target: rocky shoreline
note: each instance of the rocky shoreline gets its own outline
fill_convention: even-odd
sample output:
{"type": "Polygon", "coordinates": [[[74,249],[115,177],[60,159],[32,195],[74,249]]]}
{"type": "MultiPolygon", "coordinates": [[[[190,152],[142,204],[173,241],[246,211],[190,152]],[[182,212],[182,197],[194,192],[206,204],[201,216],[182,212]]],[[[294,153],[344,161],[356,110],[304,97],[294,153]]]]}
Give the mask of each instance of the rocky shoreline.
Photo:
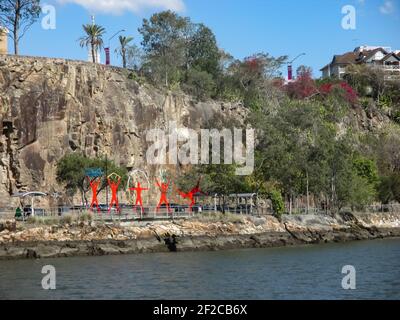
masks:
{"type": "Polygon", "coordinates": [[[92,222],[82,223],[72,226],[44,226],[21,229],[16,223],[14,231],[8,230],[14,228],[14,223],[3,224],[3,229],[0,233],[0,260],[50,258],[80,256],[92,256],[165,252],[175,252],[238,249],[243,248],[259,248],[298,245],[364,240],[394,237],[400,237],[400,214],[393,213],[355,214],[344,213],[331,216],[286,216],[280,221],[273,217],[257,218],[251,217],[241,218],[236,221],[198,221],[190,220],[170,222],[135,223],[122,223],[118,225],[98,225],[92,222]]]}

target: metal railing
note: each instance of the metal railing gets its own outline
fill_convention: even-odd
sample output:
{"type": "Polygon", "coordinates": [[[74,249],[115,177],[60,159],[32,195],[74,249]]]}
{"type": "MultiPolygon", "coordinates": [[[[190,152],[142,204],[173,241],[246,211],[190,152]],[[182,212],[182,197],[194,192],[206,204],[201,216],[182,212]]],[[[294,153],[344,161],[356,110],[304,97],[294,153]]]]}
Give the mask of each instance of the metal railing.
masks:
{"type": "MultiPolygon", "coordinates": [[[[164,206],[158,209],[155,207],[144,207],[142,211],[141,208],[130,205],[122,205],[119,211],[114,207],[110,210],[105,206],[95,207],[92,209],[81,206],[64,206],[42,209],[44,208],[34,208],[34,217],[61,217],[70,215],[77,216],[89,213],[93,215],[93,219],[107,220],[122,219],[127,220],[131,219],[156,220],[183,218],[188,218],[197,214],[215,212],[220,212],[221,208],[213,206],[194,206],[191,210],[189,206],[179,205],[171,205],[169,210],[164,206]]],[[[14,218],[16,213],[16,208],[4,208],[0,210],[0,218],[14,218]]],[[[250,214],[250,208],[231,208],[225,207],[226,212],[241,214],[250,214]]],[[[21,210],[24,214],[25,218],[33,215],[29,207],[21,210]]]]}
{"type": "MultiPolygon", "coordinates": [[[[133,220],[169,220],[186,218],[190,218],[203,213],[219,213],[223,212],[232,214],[243,215],[265,216],[274,214],[271,208],[267,207],[255,207],[243,206],[233,207],[227,206],[223,208],[219,206],[194,206],[191,211],[188,206],[179,206],[173,205],[168,212],[167,207],[162,207],[158,211],[156,207],[144,207],[143,212],[140,207],[128,206],[124,205],[119,212],[114,207],[110,211],[103,207],[99,212],[96,207],[93,210],[80,206],[71,207],[67,206],[44,209],[39,208],[35,208],[35,217],[49,217],[82,216],[89,213],[92,215],[92,220],[102,220],[109,221],[118,220],[122,221],[133,220]]],[[[342,211],[353,211],[369,213],[392,212],[400,212],[400,204],[394,203],[395,204],[381,205],[379,204],[366,206],[360,209],[352,208],[343,208],[342,211]]],[[[323,215],[330,214],[330,210],[312,207],[308,208],[304,207],[297,207],[292,209],[292,214],[305,215],[323,215]]],[[[0,219],[13,219],[15,216],[15,208],[0,208],[0,219]]],[[[29,209],[24,211],[24,218],[31,216],[29,209]]],[[[286,208],[286,215],[288,212],[288,208],[286,208]]]]}

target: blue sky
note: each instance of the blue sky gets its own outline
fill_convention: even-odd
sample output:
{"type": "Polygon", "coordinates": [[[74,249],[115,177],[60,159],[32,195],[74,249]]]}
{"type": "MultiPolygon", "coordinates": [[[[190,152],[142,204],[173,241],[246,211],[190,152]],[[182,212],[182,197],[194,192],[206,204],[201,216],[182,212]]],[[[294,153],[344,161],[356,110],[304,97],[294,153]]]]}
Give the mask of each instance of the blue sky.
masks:
{"type": "MultiPolygon", "coordinates": [[[[333,55],[349,51],[359,45],[384,45],[400,50],[400,0],[245,0],[89,0],[49,0],[41,2],[54,5],[56,9],[56,30],[43,30],[40,22],[35,24],[22,41],[20,50],[22,54],[87,60],[87,51],[79,47],[77,40],[82,34],[82,24],[90,22],[90,13],[96,13],[96,22],[107,29],[106,39],[120,29],[127,29],[126,34],[134,36],[137,44],[141,41],[138,31],[143,19],[163,9],[172,9],[191,18],[195,22],[203,22],[215,32],[219,46],[237,58],[242,58],[257,52],[267,52],[274,56],[287,55],[293,58],[303,51],[307,54],[295,63],[295,68],[300,64],[312,66],[315,76],[320,76],[319,69],[329,62],[333,55]],[[343,16],[341,8],[346,5],[353,5],[356,10],[356,30],[344,30],[341,25],[343,16]]],[[[119,65],[121,61],[113,54],[113,64],[119,65]]],[[[110,43],[113,49],[117,44],[117,38],[110,43]]]]}

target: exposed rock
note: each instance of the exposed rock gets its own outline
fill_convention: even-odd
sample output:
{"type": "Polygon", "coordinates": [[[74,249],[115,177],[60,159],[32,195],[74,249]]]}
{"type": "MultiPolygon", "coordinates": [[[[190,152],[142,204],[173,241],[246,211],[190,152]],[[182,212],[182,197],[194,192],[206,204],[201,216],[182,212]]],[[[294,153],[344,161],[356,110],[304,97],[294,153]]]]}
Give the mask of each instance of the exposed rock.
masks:
{"type": "MultiPolygon", "coordinates": [[[[215,117],[233,117],[238,121],[242,121],[246,115],[246,110],[242,107],[226,104],[224,110],[220,102],[195,102],[189,96],[161,92],[147,85],[142,86],[128,78],[128,70],[82,62],[59,59],[33,58],[9,56],[0,56],[0,123],[2,131],[0,138],[0,207],[17,205],[18,199],[9,197],[11,193],[27,190],[39,190],[47,192],[64,192],[63,187],[56,182],[56,163],[66,153],[72,151],[80,151],[91,157],[107,155],[118,164],[131,168],[141,168],[151,176],[156,174],[159,168],[147,167],[145,159],[147,149],[146,132],[155,128],[167,130],[169,121],[175,121],[178,126],[192,127],[197,130],[213,121],[215,117]]],[[[65,203],[66,199],[61,197],[60,202],[65,203]]],[[[104,201],[102,193],[99,200],[104,201]]]]}
{"type": "Polygon", "coordinates": [[[400,213],[380,213],[378,214],[346,214],[335,217],[321,216],[284,216],[281,223],[273,217],[256,218],[252,217],[246,217],[239,223],[234,223],[221,221],[213,222],[205,222],[194,220],[184,220],[177,222],[155,222],[140,226],[136,222],[130,223],[126,222],[120,225],[88,224],[79,224],[67,226],[47,226],[27,228],[19,225],[16,230],[23,229],[14,233],[4,229],[0,234],[0,259],[63,257],[89,255],[109,255],[154,252],[165,252],[207,250],[217,250],[239,248],[256,248],[303,244],[307,244],[372,239],[387,237],[400,237],[400,213]]]}

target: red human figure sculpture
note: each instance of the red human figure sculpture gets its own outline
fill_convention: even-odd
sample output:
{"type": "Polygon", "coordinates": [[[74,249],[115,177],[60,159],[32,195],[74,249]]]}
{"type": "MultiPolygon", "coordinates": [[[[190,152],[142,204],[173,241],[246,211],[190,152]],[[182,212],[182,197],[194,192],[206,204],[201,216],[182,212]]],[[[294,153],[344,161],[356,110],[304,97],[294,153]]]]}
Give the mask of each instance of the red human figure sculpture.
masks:
{"type": "Polygon", "coordinates": [[[98,203],[97,192],[99,186],[101,182],[101,181],[98,177],[91,180],[89,179],[91,178],[87,177],[89,183],[92,190],[92,199],[90,207],[90,210],[94,211],[93,210],[94,205],[96,205],[98,213],[99,211],[100,213],[100,208],[98,203]]]}
{"type": "Polygon", "coordinates": [[[160,183],[158,180],[156,184],[160,190],[161,194],[160,200],[157,206],[157,207],[156,211],[158,212],[162,204],[166,204],[168,211],[170,214],[170,210],[169,203],[167,197],[168,188],[169,188],[170,181],[169,181],[166,183],[160,183]]]}
{"type": "Polygon", "coordinates": [[[197,183],[197,184],[192,190],[187,193],[181,192],[183,191],[178,190],[179,193],[183,199],[188,199],[191,201],[189,207],[190,211],[192,211],[192,209],[195,204],[195,196],[197,193],[206,194],[201,191],[200,186],[201,178],[200,178],[197,183]]]}
{"type": "Polygon", "coordinates": [[[116,207],[119,213],[119,211],[120,211],[117,194],[119,185],[120,185],[121,179],[121,177],[118,177],[118,181],[116,182],[111,181],[109,177],[107,179],[112,192],[112,197],[108,211],[110,212],[113,205],[114,203],[116,207]]]}
{"type": "Polygon", "coordinates": [[[142,197],[142,191],[146,191],[150,189],[146,188],[142,188],[140,183],[139,181],[137,187],[130,188],[129,190],[137,192],[136,193],[136,200],[135,207],[139,205],[141,209],[142,214],[144,210],[143,206],[142,197]]]}

